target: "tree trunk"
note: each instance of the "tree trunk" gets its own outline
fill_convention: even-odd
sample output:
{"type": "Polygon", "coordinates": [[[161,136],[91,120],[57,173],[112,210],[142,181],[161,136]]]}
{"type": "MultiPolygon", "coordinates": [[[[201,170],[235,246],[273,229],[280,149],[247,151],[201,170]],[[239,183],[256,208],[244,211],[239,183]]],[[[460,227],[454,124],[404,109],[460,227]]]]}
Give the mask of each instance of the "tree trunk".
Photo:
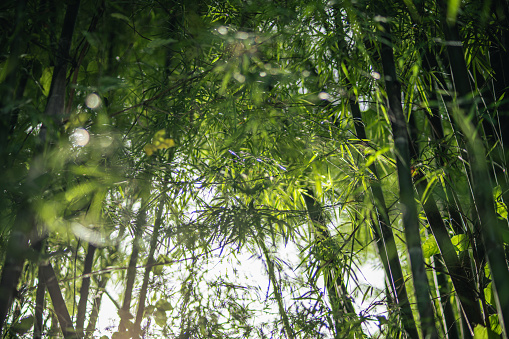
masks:
{"type": "MultiPolygon", "coordinates": [[[[335,338],[340,338],[343,333],[352,329],[349,323],[349,319],[346,315],[350,314],[356,315],[351,299],[346,295],[347,291],[341,275],[335,271],[335,261],[333,255],[327,256],[322,256],[316,257],[323,266],[333,266],[333,268],[324,268],[324,280],[332,310],[335,323],[336,331],[335,338]]],[[[326,218],[321,207],[315,199],[313,191],[309,188],[302,195],[306,205],[309,217],[312,223],[316,240],[318,246],[328,246],[333,239],[328,232],[327,228],[326,218]]],[[[353,331],[360,331],[356,327],[353,331]]]]}
{"type": "MultiPolygon", "coordinates": [[[[492,184],[490,180],[490,174],[486,161],[486,153],[483,142],[478,134],[475,113],[476,108],[471,98],[472,92],[469,83],[468,72],[461,44],[456,44],[459,39],[456,26],[444,22],[443,27],[447,42],[447,49],[452,72],[454,85],[458,95],[457,106],[452,108],[453,117],[455,122],[462,131],[466,139],[467,154],[470,166],[470,171],[475,208],[480,220],[480,224],[478,230],[485,249],[485,254],[489,264],[499,319],[504,337],[507,338],[509,326],[509,289],[503,288],[509,279],[509,270],[506,260],[501,231],[505,227],[495,214],[492,184]]],[[[443,11],[445,4],[441,2],[443,11]]]]}
{"type": "Polygon", "coordinates": [[[438,334],[435,325],[433,309],[430,298],[429,287],[421,245],[419,221],[416,207],[410,168],[410,158],[409,141],[407,127],[401,104],[401,93],[396,71],[391,43],[390,29],[388,24],[383,24],[385,42],[381,45],[381,56],[389,108],[389,117],[392,127],[400,195],[400,203],[402,207],[402,219],[413,278],[418,310],[420,317],[424,338],[437,338],[438,334]]]}
{"type": "Polygon", "coordinates": [[[45,305],[45,296],[46,288],[43,275],[43,271],[40,264],[39,266],[38,275],[38,283],[36,293],[35,311],[34,330],[34,339],[41,339],[43,334],[43,313],[45,305]]]}
{"type": "Polygon", "coordinates": [[[98,279],[97,284],[97,292],[95,297],[93,301],[93,304],[89,319],[89,322],[85,334],[86,338],[92,338],[95,331],[100,309],[102,298],[108,279],[103,276],[98,279]]]}
{"type": "MultiPolygon", "coordinates": [[[[88,298],[89,294],[90,284],[90,276],[86,276],[82,279],[82,283],[80,291],[80,299],[78,304],[77,311],[76,330],[83,333],[86,311],[88,298]]],[[[96,248],[93,244],[89,243],[87,253],[84,264],[83,275],[89,275],[92,271],[94,256],[96,248]]]]}
{"type": "MultiPolygon", "coordinates": [[[[137,264],[140,247],[140,242],[142,241],[143,229],[145,227],[148,207],[147,205],[149,201],[148,196],[150,190],[143,186],[142,191],[141,207],[138,213],[134,231],[134,236],[129,264],[127,271],[126,284],[122,307],[119,311],[120,318],[119,331],[121,334],[132,330],[132,328],[128,328],[130,319],[135,318],[130,312],[132,296],[136,275],[137,264]]],[[[150,177],[148,182],[144,182],[141,184],[150,186],[150,177]]]]}
{"type": "MultiPolygon", "coordinates": [[[[398,307],[400,308],[402,324],[410,338],[418,339],[419,337],[409,301],[399,256],[396,246],[394,235],[392,231],[387,208],[381,186],[377,168],[374,162],[368,167],[376,179],[371,181],[370,189],[372,194],[377,218],[377,224],[372,222],[373,234],[386,276],[398,307]]],[[[367,138],[358,99],[351,94],[348,101],[354,124],[355,132],[357,138],[364,142],[367,138]]],[[[341,9],[335,6],[335,26],[339,52],[346,55],[346,45],[342,19],[339,13],[341,9]]],[[[352,85],[347,77],[344,77],[347,93],[351,93],[352,85]]]]}
{"type": "MultiPolygon", "coordinates": [[[[25,197],[19,205],[20,207],[16,216],[8,241],[5,263],[2,269],[2,275],[0,281],[0,333],[8,314],[19,279],[29,245],[28,239],[32,234],[35,229],[35,212],[28,202],[27,199],[32,197],[25,197]]],[[[55,118],[63,114],[66,81],[65,77],[68,63],[70,46],[79,7],[79,0],[73,0],[68,4],[61,36],[57,53],[57,62],[53,76],[49,95],[45,111],[45,116],[51,117],[55,118]]],[[[38,167],[32,164],[28,175],[29,179],[38,177],[38,167]]],[[[45,132],[47,128],[44,124],[41,128],[40,139],[42,144],[46,143],[45,132]]]]}
{"type": "Polygon", "coordinates": [[[57,278],[51,264],[47,263],[40,266],[44,280],[44,282],[47,288],[52,301],[53,307],[57,316],[64,338],[78,338],[68,311],[59,286],[57,278]]]}
{"type": "Polygon", "coordinates": [[[148,290],[148,284],[151,270],[154,263],[154,255],[157,245],[159,235],[159,231],[161,226],[162,216],[165,200],[166,200],[164,194],[167,192],[163,191],[160,200],[159,204],[157,208],[157,212],[150,244],[149,254],[145,265],[145,269],[142,286],[139,297],[138,308],[134,325],[134,331],[133,338],[139,338],[141,331],[141,324],[143,317],[145,309],[145,304],[147,296],[148,290]]]}

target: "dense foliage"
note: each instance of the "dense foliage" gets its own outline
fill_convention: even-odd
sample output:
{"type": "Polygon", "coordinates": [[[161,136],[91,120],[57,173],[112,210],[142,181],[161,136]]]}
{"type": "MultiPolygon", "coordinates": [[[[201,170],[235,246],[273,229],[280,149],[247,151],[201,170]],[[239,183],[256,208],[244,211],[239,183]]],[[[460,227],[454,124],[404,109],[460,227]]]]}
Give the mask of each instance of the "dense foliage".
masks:
{"type": "Polygon", "coordinates": [[[144,338],[508,338],[509,327],[508,213],[505,202],[509,197],[505,142],[509,139],[509,3],[505,0],[333,0],[186,0],[92,1],[8,0],[0,3],[0,269],[0,331],[5,338],[79,337],[144,338]],[[384,271],[384,284],[360,279],[369,262],[384,271]],[[99,327],[100,317],[118,314],[111,327],[99,327]]]}

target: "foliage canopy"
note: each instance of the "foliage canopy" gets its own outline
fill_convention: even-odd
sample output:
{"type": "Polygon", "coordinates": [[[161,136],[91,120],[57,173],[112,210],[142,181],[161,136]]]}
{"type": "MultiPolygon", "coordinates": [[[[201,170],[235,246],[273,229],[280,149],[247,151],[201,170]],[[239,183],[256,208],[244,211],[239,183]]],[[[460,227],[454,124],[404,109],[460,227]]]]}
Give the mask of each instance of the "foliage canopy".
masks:
{"type": "Polygon", "coordinates": [[[5,337],[207,338],[508,338],[509,315],[509,275],[508,182],[506,161],[509,119],[509,5],[507,0],[393,0],[279,1],[244,0],[128,1],[102,0],[65,2],[20,0],[0,4],[0,269],[0,329],[5,337]],[[383,285],[360,279],[368,261],[385,272],[383,285]],[[107,316],[110,301],[118,315],[112,327],[100,329],[99,318],[107,316]]]}

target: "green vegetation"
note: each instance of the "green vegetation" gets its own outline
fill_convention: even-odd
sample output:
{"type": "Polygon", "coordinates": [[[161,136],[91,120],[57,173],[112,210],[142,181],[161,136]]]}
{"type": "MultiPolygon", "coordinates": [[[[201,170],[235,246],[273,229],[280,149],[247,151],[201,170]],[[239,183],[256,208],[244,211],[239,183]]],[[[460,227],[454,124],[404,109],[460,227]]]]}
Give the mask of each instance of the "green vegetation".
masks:
{"type": "Polygon", "coordinates": [[[0,5],[0,332],[4,338],[289,338],[509,338],[509,254],[507,148],[509,133],[509,6],[508,0],[273,0],[69,1],[5,0],[0,5]],[[359,278],[366,263],[378,264],[386,277],[382,289],[359,278]],[[99,327],[100,317],[118,315],[112,327],[99,327]]]}

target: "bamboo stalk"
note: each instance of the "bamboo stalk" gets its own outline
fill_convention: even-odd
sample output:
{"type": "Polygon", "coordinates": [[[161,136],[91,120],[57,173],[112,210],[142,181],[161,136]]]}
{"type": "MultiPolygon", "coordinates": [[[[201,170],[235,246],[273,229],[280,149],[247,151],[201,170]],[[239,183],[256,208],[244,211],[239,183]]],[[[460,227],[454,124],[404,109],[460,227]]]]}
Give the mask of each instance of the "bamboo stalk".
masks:
{"type": "Polygon", "coordinates": [[[44,280],[44,282],[47,288],[52,301],[53,307],[57,316],[60,327],[64,338],[79,338],[75,330],[60,289],[56,275],[51,264],[47,263],[40,266],[44,280]]]}
{"type": "MultiPolygon", "coordinates": [[[[355,314],[355,310],[352,301],[347,295],[347,290],[341,275],[337,273],[333,279],[334,274],[333,269],[326,269],[324,275],[325,285],[327,290],[330,303],[332,308],[336,331],[336,337],[340,337],[345,328],[346,314],[355,314]]],[[[312,223],[316,239],[318,243],[323,245],[327,241],[331,241],[332,239],[326,227],[326,218],[321,207],[314,196],[314,192],[309,188],[302,195],[306,205],[309,217],[312,223]]],[[[326,257],[317,258],[325,265],[333,259],[326,257]]],[[[348,332],[351,329],[347,328],[348,332]]]]}
{"type": "MultiPolygon", "coordinates": [[[[455,88],[458,94],[457,105],[452,110],[454,121],[462,131],[466,139],[466,146],[470,169],[472,185],[471,187],[475,205],[480,221],[479,229],[481,241],[484,245],[486,257],[490,268],[496,304],[500,323],[504,337],[508,338],[509,320],[509,289],[503,288],[509,279],[509,269],[505,257],[504,246],[502,242],[501,230],[505,227],[497,217],[495,212],[492,185],[486,160],[486,150],[477,130],[477,120],[475,116],[475,107],[471,97],[472,93],[468,80],[468,72],[461,44],[452,44],[459,41],[457,26],[444,22],[443,27],[447,42],[447,47],[455,88]]],[[[443,11],[445,4],[441,2],[443,11]]]]}
{"type": "Polygon", "coordinates": [[[83,271],[83,275],[87,275],[82,279],[82,283],[80,291],[80,298],[77,309],[76,327],[77,331],[83,331],[84,327],[85,317],[90,285],[90,276],[86,276],[91,273],[93,264],[94,255],[96,248],[94,245],[89,243],[87,253],[85,259],[83,271]]]}
{"type": "MultiPolygon", "coordinates": [[[[372,223],[373,233],[377,247],[384,269],[387,278],[397,305],[400,309],[403,327],[409,336],[416,339],[419,337],[408,297],[404,278],[393,232],[392,231],[387,207],[381,186],[377,168],[375,162],[368,167],[375,178],[370,184],[370,188],[376,211],[377,223],[372,223]]],[[[358,98],[350,96],[348,101],[354,124],[355,132],[358,139],[363,140],[367,140],[367,138],[359,105],[358,98]]],[[[340,52],[345,52],[346,48],[345,36],[342,19],[339,15],[340,9],[336,5],[335,10],[335,28],[340,31],[336,35],[340,52]]],[[[352,85],[348,78],[344,78],[347,91],[351,93],[352,85]]]]}
{"type": "Polygon", "coordinates": [[[160,198],[159,204],[157,208],[156,217],[154,224],[152,236],[151,238],[149,252],[147,260],[145,264],[145,270],[141,289],[138,304],[138,308],[134,325],[134,331],[133,338],[139,338],[141,330],[141,322],[143,318],[148,289],[148,284],[151,270],[155,261],[154,259],[154,255],[157,245],[158,238],[162,220],[162,214],[165,202],[165,198],[163,194],[160,198]]]}
{"type": "MultiPolygon", "coordinates": [[[[28,197],[23,197],[18,210],[8,241],[5,262],[2,268],[0,283],[0,334],[1,332],[7,315],[12,305],[13,298],[20,276],[27,252],[29,248],[29,238],[35,229],[35,212],[28,201],[28,197]]],[[[57,62],[55,68],[45,111],[44,115],[48,117],[53,117],[63,114],[63,108],[66,86],[65,78],[70,47],[78,12],[80,0],[74,0],[69,2],[67,7],[59,43],[59,49],[56,54],[57,62]]],[[[43,124],[40,131],[39,138],[43,145],[46,141],[46,131],[47,127],[43,124]]],[[[28,177],[37,177],[36,172],[40,170],[37,165],[31,164],[28,177]]]]}
{"type": "Polygon", "coordinates": [[[295,337],[292,326],[290,324],[283,302],[281,292],[282,292],[276,279],[274,268],[274,264],[266,247],[262,238],[262,240],[257,241],[265,257],[267,264],[267,270],[269,277],[271,283],[273,287],[273,292],[276,299],[278,305],[278,309],[282,320],[286,335],[288,339],[294,339],[295,337]]]}
{"type": "Polygon", "coordinates": [[[92,338],[94,332],[96,328],[96,324],[99,316],[99,312],[102,300],[102,296],[105,290],[106,284],[108,280],[104,276],[97,280],[97,293],[93,300],[93,304],[87,327],[85,333],[85,338],[92,338]]]}
{"type": "Polygon", "coordinates": [[[143,233],[143,228],[146,222],[147,210],[147,198],[143,196],[141,204],[142,205],[138,213],[134,232],[135,236],[133,240],[132,250],[127,271],[126,284],[123,302],[121,309],[119,310],[120,320],[118,331],[122,333],[128,330],[129,319],[133,318],[130,312],[133,291],[136,274],[136,268],[139,254],[141,238],[143,233]]]}
{"type": "Polygon", "coordinates": [[[438,333],[435,326],[433,309],[430,297],[429,288],[421,245],[418,216],[416,207],[410,168],[410,158],[409,141],[407,127],[401,104],[401,91],[396,72],[391,42],[390,29],[389,24],[383,23],[383,31],[384,41],[381,45],[381,56],[389,108],[389,116],[393,133],[398,179],[400,191],[400,201],[402,208],[402,218],[406,242],[410,260],[410,267],[412,272],[418,311],[424,338],[438,338],[438,333]]]}

